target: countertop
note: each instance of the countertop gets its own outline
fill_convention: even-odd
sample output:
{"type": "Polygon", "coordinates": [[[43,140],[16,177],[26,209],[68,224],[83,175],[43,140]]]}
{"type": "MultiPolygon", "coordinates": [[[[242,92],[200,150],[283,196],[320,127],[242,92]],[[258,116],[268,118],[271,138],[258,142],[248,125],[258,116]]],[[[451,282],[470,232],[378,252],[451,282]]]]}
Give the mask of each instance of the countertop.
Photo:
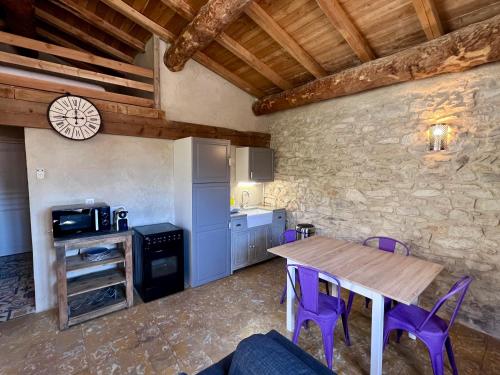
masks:
{"type": "MultiPolygon", "coordinates": [[[[284,210],[286,208],[282,207],[264,206],[253,206],[245,209],[245,210],[254,209],[260,209],[272,211],[280,210],[284,210]]],[[[231,213],[231,218],[234,218],[246,216],[248,215],[244,212],[241,212],[240,210],[240,212],[232,214],[231,213]]]]}

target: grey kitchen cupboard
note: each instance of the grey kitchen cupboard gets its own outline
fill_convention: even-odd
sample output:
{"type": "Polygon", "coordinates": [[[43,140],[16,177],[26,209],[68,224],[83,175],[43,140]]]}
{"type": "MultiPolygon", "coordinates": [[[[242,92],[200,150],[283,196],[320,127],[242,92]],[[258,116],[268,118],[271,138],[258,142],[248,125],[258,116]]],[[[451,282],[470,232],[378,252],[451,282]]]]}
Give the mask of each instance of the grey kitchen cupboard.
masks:
{"type": "Polygon", "coordinates": [[[283,244],[283,234],[285,230],[286,224],[286,213],[285,209],[273,210],[273,220],[272,224],[268,227],[268,236],[267,238],[268,242],[267,247],[270,248],[283,244]]]}
{"type": "Polygon", "coordinates": [[[236,150],[236,179],[238,182],[243,181],[266,182],[270,182],[274,180],[274,152],[271,148],[251,147],[238,147],[236,150]]]}
{"type": "Polygon", "coordinates": [[[175,224],[183,228],[185,232],[184,256],[185,270],[185,283],[193,287],[230,275],[231,270],[230,236],[229,225],[230,220],[229,149],[230,141],[222,140],[195,138],[191,137],[174,141],[174,200],[175,224]]]}
{"type": "Polygon", "coordinates": [[[236,216],[231,219],[231,271],[232,271],[269,259],[275,255],[268,252],[267,249],[281,244],[281,238],[285,228],[285,210],[276,210],[273,214],[273,220],[272,224],[248,228],[246,224],[246,216],[236,216]]]}

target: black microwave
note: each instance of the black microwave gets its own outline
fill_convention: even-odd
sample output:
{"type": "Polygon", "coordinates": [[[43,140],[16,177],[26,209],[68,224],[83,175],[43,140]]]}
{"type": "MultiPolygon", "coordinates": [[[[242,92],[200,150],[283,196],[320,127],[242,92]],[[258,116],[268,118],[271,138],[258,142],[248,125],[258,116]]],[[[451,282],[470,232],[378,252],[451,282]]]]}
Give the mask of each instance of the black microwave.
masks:
{"type": "Polygon", "coordinates": [[[83,233],[88,233],[105,232],[111,230],[110,206],[103,202],[90,205],[76,205],[58,206],[52,208],[52,216],[53,234],[54,238],[58,238],[83,233]]]}

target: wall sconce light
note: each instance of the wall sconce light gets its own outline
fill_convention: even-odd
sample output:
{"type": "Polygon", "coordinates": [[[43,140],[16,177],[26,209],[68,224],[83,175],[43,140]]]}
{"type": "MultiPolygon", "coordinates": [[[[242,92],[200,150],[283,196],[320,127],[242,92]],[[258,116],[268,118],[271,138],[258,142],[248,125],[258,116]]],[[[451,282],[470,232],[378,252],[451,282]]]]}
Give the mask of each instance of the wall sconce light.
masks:
{"type": "Polygon", "coordinates": [[[448,125],[440,123],[431,126],[428,133],[429,137],[429,151],[435,151],[446,150],[448,146],[448,125]]]}

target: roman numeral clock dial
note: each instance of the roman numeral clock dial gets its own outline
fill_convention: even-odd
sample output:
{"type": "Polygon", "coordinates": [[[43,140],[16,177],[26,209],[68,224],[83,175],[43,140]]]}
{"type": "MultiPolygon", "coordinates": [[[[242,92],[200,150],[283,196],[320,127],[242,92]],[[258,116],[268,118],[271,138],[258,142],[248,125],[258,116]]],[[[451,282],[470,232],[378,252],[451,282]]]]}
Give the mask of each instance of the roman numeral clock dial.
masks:
{"type": "Polygon", "coordinates": [[[96,135],[100,129],[102,121],[99,111],[91,102],[84,98],[78,96],[66,95],[56,99],[49,105],[48,112],[48,119],[50,124],[55,131],[66,138],[74,140],[86,140],[96,135]]]}

